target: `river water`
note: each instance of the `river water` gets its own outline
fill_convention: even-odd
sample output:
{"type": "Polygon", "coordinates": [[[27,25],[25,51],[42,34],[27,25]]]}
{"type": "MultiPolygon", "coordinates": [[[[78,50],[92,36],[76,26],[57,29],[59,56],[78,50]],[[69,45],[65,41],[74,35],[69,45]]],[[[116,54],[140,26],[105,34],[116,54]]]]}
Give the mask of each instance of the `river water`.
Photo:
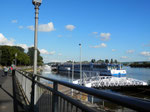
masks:
{"type": "Polygon", "coordinates": [[[147,82],[149,79],[150,81],[150,68],[135,68],[127,67],[123,67],[123,70],[124,68],[127,72],[127,77],[141,80],[147,82]]]}
{"type": "MultiPolygon", "coordinates": [[[[127,73],[126,77],[131,78],[137,79],[140,80],[147,82],[150,80],[150,68],[136,68],[126,67],[127,66],[123,67],[124,71],[125,69],[127,73]]],[[[109,102],[104,100],[101,100],[94,98],[94,102],[98,105],[99,105],[100,109],[102,106],[102,108],[106,108],[110,111],[115,112],[134,112],[136,111],[123,107],[120,106],[109,102]]],[[[51,73],[50,71],[47,72],[43,71],[42,75],[47,77],[56,79],[66,81],[71,81],[71,73],[68,72],[66,75],[60,74],[51,73]]],[[[150,99],[150,96],[145,96],[139,94],[136,96],[133,97],[138,97],[146,99],[150,99]]],[[[118,93],[117,91],[117,94],[124,94],[128,95],[131,93],[124,93],[120,92],[118,93]]],[[[115,91],[107,90],[106,91],[114,92],[115,91]]],[[[91,101],[91,98],[90,99],[91,101]]]]}
{"type": "MultiPolygon", "coordinates": [[[[127,67],[123,67],[123,69],[125,69],[127,73],[127,75],[126,75],[128,78],[132,78],[140,80],[147,82],[148,82],[149,79],[150,81],[150,68],[135,68],[127,67]]],[[[70,80],[71,82],[71,73],[70,72],[66,75],[59,74],[53,73],[49,71],[44,72],[43,70],[42,75],[47,77],[56,79],[65,81],[69,81],[70,80]]]]}

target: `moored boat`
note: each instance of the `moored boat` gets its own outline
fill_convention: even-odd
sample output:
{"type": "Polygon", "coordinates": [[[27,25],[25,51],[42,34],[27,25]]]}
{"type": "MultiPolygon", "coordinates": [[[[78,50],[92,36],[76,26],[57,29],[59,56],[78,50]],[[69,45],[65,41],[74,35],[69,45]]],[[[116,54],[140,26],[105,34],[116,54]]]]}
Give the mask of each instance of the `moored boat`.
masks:
{"type": "MultiPolygon", "coordinates": [[[[97,75],[106,76],[112,76],[121,77],[126,76],[126,70],[123,70],[120,64],[107,64],[105,63],[101,64],[97,64],[92,63],[88,64],[82,64],[82,71],[83,73],[87,72],[91,73],[90,72],[94,73],[94,72],[99,74],[97,75]]],[[[72,71],[70,72],[74,71],[76,73],[80,73],[80,64],[76,64],[75,63],[74,68],[72,64],[62,64],[58,66],[58,70],[59,72],[63,72],[72,71]],[[75,69],[72,69],[73,68],[75,69]]]]}

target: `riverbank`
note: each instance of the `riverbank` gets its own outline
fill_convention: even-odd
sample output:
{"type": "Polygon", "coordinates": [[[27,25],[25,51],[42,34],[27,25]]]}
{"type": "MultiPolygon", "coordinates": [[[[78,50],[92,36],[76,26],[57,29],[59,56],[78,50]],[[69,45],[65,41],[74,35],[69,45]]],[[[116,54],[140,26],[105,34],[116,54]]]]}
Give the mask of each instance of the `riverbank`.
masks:
{"type": "Polygon", "coordinates": [[[139,67],[146,68],[150,68],[150,63],[146,62],[148,63],[144,62],[146,63],[133,63],[128,66],[133,67],[139,67]]]}
{"type": "MultiPolygon", "coordinates": [[[[26,67],[28,68],[23,68],[24,71],[28,72],[33,73],[33,67],[26,67]]],[[[41,74],[42,68],[40,67],[37,68],[37,73],[40,74],[41,74]]]]}

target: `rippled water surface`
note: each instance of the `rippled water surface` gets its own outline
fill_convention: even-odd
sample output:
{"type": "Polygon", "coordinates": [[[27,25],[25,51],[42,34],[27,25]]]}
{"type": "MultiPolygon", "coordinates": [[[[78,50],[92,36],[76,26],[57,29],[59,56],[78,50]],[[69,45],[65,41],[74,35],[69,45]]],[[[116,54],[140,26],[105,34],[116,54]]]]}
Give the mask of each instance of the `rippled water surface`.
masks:
{"type": "MultiPolygon", "coordinates": [[[[141,80],[147,82],[150,80],[150,68],[135,68],[127,67],[123,67],[123,70],[124,68],[127,72],[127,76],[126,74],[127,77],[136,79],[141,80]]],[[[113,103],[107,102],[109,101],[100,100],[96,98],[94,98],[94,102],[101,107],[109,108],[111,110],[109,111],[118,112],[136,112],[134,111],[124,107],[122,107],[113,103]]],[[[48,72],[43,71],[42,75],[47,77],[56,79],[66,81],[71,81],[71,74],[69,71],[66,75],[51,73],[48,69],[48,72]]],[[[144,96],[140,94],[136,95],[139,96],[142,98],[144,98],[148,96],[144,96]]],[[[114,92],[115,91],[107,90],[106,91],[114,92]]],[[[121,94],[123,93],[118,93],[117,91],[117,94],[121,94]]],[[[127,93],[126,95],[130,94],[131,93],[127,93]]],[[[89,101],[91,100],[90,98],[89,101]]]]}
{"type": "Polygon", "coordinates": [[[150,68],[135,68],[127,67],[123,67],[123,70],[124,68],[127,72],[127,77],[132,78],[133,78],[145,81],[148,82],[146,81],[150,80],[150,68]]]}
{"type": "MultiPolygon", "coordinates": [[[[123,67],[123,70],[124,68],[127,72],[127,75],[126,76],[130,78],[133,78],[141,80],[147,82],[149,79],[150,81],[150,68],[135,68],[127,67],[123,67]]],[[[71,75],[70,71],[67,75],[57,74],[49,72],[43,72],[42,75],[44,75],[44,76],[56,79],[67,81],[69,81],[69,78],[71,81],[71,75]]]]}

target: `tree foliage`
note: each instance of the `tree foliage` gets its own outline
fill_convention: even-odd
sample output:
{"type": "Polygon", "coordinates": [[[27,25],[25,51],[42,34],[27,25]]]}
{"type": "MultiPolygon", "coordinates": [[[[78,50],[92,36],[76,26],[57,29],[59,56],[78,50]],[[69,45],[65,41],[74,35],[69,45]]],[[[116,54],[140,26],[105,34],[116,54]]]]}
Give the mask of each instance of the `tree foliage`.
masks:
{"type": "Polygon", "coordinates": [[[109,60],[107,59],[105,59],[105,63],[109,63],[109,60]]]}
{"type": "Polygon", "coordinates": [[[97,59],[97,63],[104,63],[104,60],[99,59],[98,61],[97,59]]]}
{"type": "Polygon", "coordinates": [[[114,62],[112,58],[110,62],[112,65],[114,62]]]}
{"type": "MultiPolygon", "coordinates": [[[[32,55],[32,52],[31,55],[28,55],[28,53],[25,53],[23,48],[18,46],[11,46],[1,45],[0,48],[0,64],[4,66],[5,64],[5,66],[9,66],[16,63],[15,62],[16,60],[18,66],[19,65],[33,65],[33,57],[34,51],[32,55]],[[14,55],[17,54],[17,56],[14,55]]],[[[38,65],[42,65],[43,63],[43,59],[40,55],[40,54],[38,50],[38,65]]]]}
{"type": "Polygon", "coordinates": [[[135,62],[129,65],[132,67],[150,67],[150,63],[148,62],[138,63],[140,62],[135,62]]]}
{"type": "Polygon", "coordinates": [[[30,63],[29,57],[25,52],[24,54],[24,49],[20,47],[16,46],[8,46],[2,45],[4,46],[0,46],[0,64],[3,65],[9,65],[10,67],[10,65],[15,63],[15,59],[17,63],[17,65],[29,65],[30,63]],[[17,57],[15,57],[15,55],[17,52],[17,57]]]}
{"type": "Polygon", "coordinates": [[[91,59],[91,63],[95,63],[97,61],[95,59],[91,59]]]}
{"type": "Polygon", "coordinates": [[[115,61],[113,62],[117,64],[119,62],[117,60],[113,60],[115,61]]]}
{"type": "MultiPolygon", "coordinates": [[[[30,47],[29,49],[28,47],[28,52],[27,53],[30,58],[30,62],[32,66],[34,62],[34,47],[30,47]]],[[[43,59],[40,55],[40,53],[38,49],[37,52],[37,63],[38,65],[42,65],[43,63],[43,59]]]]}

